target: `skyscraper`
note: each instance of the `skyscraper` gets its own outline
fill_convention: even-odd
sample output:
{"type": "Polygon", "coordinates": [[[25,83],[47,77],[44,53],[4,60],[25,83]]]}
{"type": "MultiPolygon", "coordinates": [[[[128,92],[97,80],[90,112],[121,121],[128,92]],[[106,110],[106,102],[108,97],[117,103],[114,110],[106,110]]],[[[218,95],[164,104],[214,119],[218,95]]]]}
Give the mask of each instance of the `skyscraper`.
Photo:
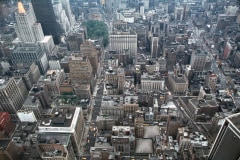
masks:
{"type": "Polygon", "coordinates": [[[41,24],[37,22],[33,9],[31,4],[28,5],[27,8],[23,6],[22,2],[19,1],[18,4],[18,9],[16,13],[15,11],[16,25],[15,27],[17,35],[20,41],[25,42],[23,43],[28,43],[40,41],[44,39],[44,35],[42,29],[41,24]]]}
{"type": "Polygon", "coordinates": [[[238,113],[227,117],[220,130],[210,151],[208,158],[208,160],[236,160],[240,158],[240,148],[239,150],[240,142],[240,113],[238,113]]]}
{"type": "Polygon", "coordinates": [[[193,69],[195,70],[193,71],[200,73],[198,72],[203,72],[205,67],[207,57],[207,53],[203,52],[199,50],[195,51],[192,54],[190,64],[192,68],[193,69]]]}
{"type": "Polygon", "coordinates": [[[24,44],[21,46],[29,46],[29,44],[35,44],[39,45],[43,48],[46,53],[50,54],[54,47],[54,44],[52,36],[44,36],[42,28],[40,23],[37,22],[35,14],[32,6],[30,3],[27,5],[23,6],[22,2],[20,0],[18,3],[18,8],[16,12],[15,11],[16,24],[15,26],[16,32],[20,42],[20,43],[24,44]]]}
{"type": "Polygon", "coordinates": [[[152,37],[151,40],[151,57],[153,58],[157,58],[158,56],[158,39],[160,38],[156,37],[152,37]]]}
{"type": "Polygon", "coordinates": [[[69,0],[61,0],[63,7],[63,8],[65,11],[67,17],[68,17],[71,27],[75,24],[75,17],[72,13],[70,6],[70,4],[69,0]]]}
{"type": "Polygon", "coordinates": [[[59,43],[59,40],[61,31],[60,26],[57,22],[53,7],[52,0],[31,0],[32,4],[36,17],[37,21],[41,23],[43,31],[45,35],[52,35],[53,37],[54,43],[57,44],[59,43]]]}
{"type": "Polygon", "coordinates": [[[53,7],[56,18],[57,16],[57,21],[59,24],[64,34],[68,34],[71,30],[71,29],[75,23],[75,18],[72,14],[70,8],[69,0],[53,0],[52,3],[53,3],[53,7]]]}
{"type": "Polygon", "coordinates": [[[22,93],[19,87],[16,82],[13,78],[12,78],[8,80],[4,79],[0,79],[0,111],[7,112],[10,114],[16,114],[17,110],[19,110],[24,102],[24,98],[25,98],[22,93]]]}

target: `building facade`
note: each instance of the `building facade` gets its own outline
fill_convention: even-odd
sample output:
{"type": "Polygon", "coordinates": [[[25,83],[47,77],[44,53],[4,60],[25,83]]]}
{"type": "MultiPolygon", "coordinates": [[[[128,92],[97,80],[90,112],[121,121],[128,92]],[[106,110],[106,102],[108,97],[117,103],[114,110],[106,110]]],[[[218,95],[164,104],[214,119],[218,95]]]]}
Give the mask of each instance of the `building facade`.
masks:
{"type": "Polygon", "coordinates": [[[29,3],[28,8],[24,7],[22,3],[23,2],[18,2],[18,9],[16,13],[15,12],[16,23],[16,27],[15,27],[18,38],[23,42],[28,43],[40,41],[44,39],[44,35],[42,29],[41,24],[37,22],[32,5],[30,4],[29,3]]]}
{"type": "Polygon", "coordinates": [[[192,53],[190,63],[191,67],[194,71],[195,72],[203,72],[204,70],[207,57],[207,53],[205,53],[199,50],[196,50],[198,51],[192,53]]]}
{"type": "Polygon", "coordinates": [[[17,47],[13,52],[11,56],[12,61],[14,64],[21,63],[28,64],[33,62],[37,65],[39,69],[41,74],[45,74],[49,66],[49,65],[46,53],[44,52],[40,46],[37,46],[33,47],[17,47]]]}
{"type": "Polygon", "coordinates": [[[83,45],[82,43],[80,47],[80,52],[82,53],[84,57],[88,57],[89,60],[91,64],[94,77],[96,75],[98,75],[100,65],[99,67],[99,61],[97,53],[97,51],[94,44],[92,43],[94,42],[89,41],[85,41],[84,43],[83,41],[83,45]]]}
{"type": "Polygon", "coordinates": [[[69,68],[70,72],[69,74],[71,81],[72,85],[79,84],[90,84],[91,89],[92,91],[93,85],[93,73],[91,64],[88,58],[89,57],[83,57],[80,55],[76,56],[71,56],[69,59],[69,68]]]}
{"type": "Polygon", "coordinates": [[[24,102],[24,97],[21,91],[16,82],[13,78],[11,78],[7,80],[3,79],[0,79],[0,110],[4,112],[8,112],[10,114],[16,114],[16,113],[21,107],[24,102]]]}
{"type": "Polygon", "coordinates": [[[60,26],[57,22],[57,18],[56,17],[53,9],[53,5],[51,0],[44,0],[40,1],[36,0],[31,0],[32,5],[36,16],[37,21],[42,24],[41,25],[43,30],[43,33],[46,35],[52,35],[53,37],[54,43],[57,44],[59,43],[60,35],[61,31],[60,26]]]}
{"type": "Polygon", "coordinates": [[[216,138],[210,151],[208,156],[208,160],[212,160],[225,159],[232,160],[239,159],[240,151],[238,147],[232,147],[235,146],[239,146],[240,144],[240,127],[239,129],[240,114],[238,113],[237,113],[226,118],[216,138]]]}
{"type": "Polygon", "coordinates": [[[80,149],[82,140],[82,136],[84,132],[84,120],[82,110],[79,106],[78,108],[72,107],[57,107],[59,108],[54,108],[52,111],[52,117],[43,119],[38,127],[39,131],[39,133],[44,134],[51,133],[60,134],[70,134],[70,140],[72,144],[73,148],[73,152],[75,153],[76,157],[80,157],[80,149]]]}
{"type": "Polygon", "coordinates": [[[132,30],[128,30],[130,31],[124,31],[126,32],[120,31],[116,31],[112,32],[109,36],[110,46],[111,50],[116,51],[122,53],[126,52],[126,50],[129,54],[131,58],[135,58],[137,53],[137,33],[132,30]]]}

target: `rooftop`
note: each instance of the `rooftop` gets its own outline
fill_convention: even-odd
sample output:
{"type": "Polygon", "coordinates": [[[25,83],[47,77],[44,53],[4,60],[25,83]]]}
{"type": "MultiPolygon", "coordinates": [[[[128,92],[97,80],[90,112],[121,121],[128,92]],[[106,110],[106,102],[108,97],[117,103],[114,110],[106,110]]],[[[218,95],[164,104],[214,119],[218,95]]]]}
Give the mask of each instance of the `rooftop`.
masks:
{"type": "Polygon", "coordinates": [[[41,48],[37,46],[35,47],[16,47],[13,52],[13,53],[17,54],[15,53],[42,53],[43,52],[41,48]]]}
{"type": "Polygon", "coordinates": [[[217,102],[214,100],[199,100],[196,98],[192,98],[194,99],[190,99],[189,102],[193,103],[195,106],[196,107],[200,107],[198,108],[203,107],[214,107],[218,106],[217,102]]]}
{"type": "Polygon", "coordinates": [[[160,130],[159,126],[144,126],[144,136],[142,137],[147,138],[153,138],[158,135],[160,135],[160,130]]]}
{"type": "Polygon", "coordinates": [[[185,77],[186,76],[180,75],[176,76],[172,76],[172,78],[175,82],[176,83],[187,83],[187,81],[185,77]]]}
{"type": "Polygon", "coordinates": [[[43,76],[40,77],[39,81],[49,82],[53,82],[58,81],[57,79],[63,72],[63,70],[47,70],[47,73],[43,76]]]}
{"type": "Polygon", "coordinates": [[[39,128],[39,132],[50,132],[69,133],[73,133],[77,124],[78,118],[79,115],[80,117],[80,112],[81,108],[77,107],[78,108],[72,107],[54,107],[50,115],[47,117],[42,119],[38,128],[39,128]]]}
{"type": "Polygon", "coordinates": [[[39,99],[33,96],[28,96],[25,101],[23,105],[23,106],[27,106],[32,105],[30,106],[35,105],[40,105],[39,99]]]}
{"type": "Polygon", "coordinates": [[[53,133],[55,134],[51,133],[46,133],[42,134],[38,134],[37,137],[37,143],[42,144],[46,143],[47,144],[55,144],[68,145],[70,139],[70,135],[68,134],[59,134],[53,133]]]}
{"type": "Polygon", "coordinates": [[[136,142],[136,146],[135,153],[153,153],[153,143],[152,139],[137,139],[136,142]]]}
{"type": "Polygon", "coordinates": [[[130,126],[113,126],[112,129],[112,131],[130,131],[130,126]]]}
{"type": "Polygon", "coordinates": [[[132,103],[130,104],[134,103],[138,103],[138,96],[136,95],[128,95],[130,96],[125,96],[124,100],[125,104],[129,104],[132,103]]]}

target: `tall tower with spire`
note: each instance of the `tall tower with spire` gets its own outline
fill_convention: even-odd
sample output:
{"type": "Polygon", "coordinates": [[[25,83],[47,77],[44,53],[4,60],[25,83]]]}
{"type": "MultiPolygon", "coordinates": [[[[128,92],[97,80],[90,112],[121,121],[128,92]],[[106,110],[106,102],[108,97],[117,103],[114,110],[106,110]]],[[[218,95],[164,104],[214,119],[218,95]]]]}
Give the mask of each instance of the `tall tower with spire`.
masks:
{"type": "Polygon", "coordinates": [[[19,0],[18,1],[18,8],[15,13],[15,17],[16,21],[15,29],[17,34],[17,37],[20,39],[15,42],[23,44],[20,46],[29,46],[29,44],[37,46],[41,46],[41,47],[46,54],[51,54],[54,47],[53,37],[50,35],[44,35],[42,28],[40,23],[38,23],[36,17],[31,3],[30,3],[27,5],[23,5],[23,3],[19,0]]]}
{"type": "Polygon", "coordinates": [[[18,2],[18,8],[16,12],[15,11],[16,25],[15,27],[17,35],[20,41],[24,42],[25,43],[34,43],[40,41],[41,41],[44,39],[44,35],[42,29],[41,24],[37,22],[33,9],[31,4],[30,4],[26,7],[25,8],[20,0],[18,2]]]}

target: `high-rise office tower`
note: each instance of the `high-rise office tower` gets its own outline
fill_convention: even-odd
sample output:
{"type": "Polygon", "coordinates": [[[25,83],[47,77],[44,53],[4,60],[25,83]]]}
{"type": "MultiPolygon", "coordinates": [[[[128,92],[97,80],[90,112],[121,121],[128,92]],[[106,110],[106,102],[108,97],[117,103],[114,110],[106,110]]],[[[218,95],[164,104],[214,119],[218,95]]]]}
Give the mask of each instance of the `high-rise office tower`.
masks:
{"type": "Polygon", "coordinates": [[[191,57],[190,64],[192,68],[193,70],[194,68],[194,72],[203,72],[205,67],[207,56],[207,54],[199,50],[198,50],[194,52],[193,52],[191,57]]]}
{"type": "Polygon", "coordinates": [[[15,27],[17,35],[21,42],[28,43],[40,41],[44,39],[44,35],[42,29],[41,24],[37,22],[33,9],[31,4],[28,5],[28,8],[24,7],[22,3],[22,2],[19,1],[18,4],[18,8],[17,12],[15,12],[16,23],[16,27],[15,27]]]}
{"type": "Polygon", "coordinates": [[[70,6],[70,4],[69,0],[61,0],[63,8],[65,11],[67,17],[68,17],[71,27],[75,24],[75,17],[72,13],[70,6]]]}
{"type": "Polygon", "coordinates": [[[16,81],[12,78],[7,80],[5,79],[0,79],[0,111],[7,112],[10,114],[16,114],[17,110],[19,110],[24,102],[24,98],[25,98],[16,81]]]}
{"type": "Polygon", "coordinates": [[[31,0],[32,4],[36,17],[37,21],[40,23],[41,23],[43,31],[45,35],[52,35],[54,40],[54,43],[57,44],[59,43],[59,40],[61,31],[60,26],[57,22],[57,19],[55,15],[53,7],[52,0],[31,0]]]}
{"type": "Polygon", "coordinates": [[[50,54],[54,47],[54,44],[52,36],[44,36],[42,28],[40,23],[38,23],[32,6],[30,3],[27,5],[23,6],[22,2],[20,0],[18,3],[18,8],[16,12],[15,13],[16,23],[15,27],[17,35],[17,36],[19,39],[20,43],[25,44],[22,46],[25,46],[27,44],[37,44],[41,46],[44,50],[46,53],[50,54]]]}
{"type": "Polygon", "coordinates": [[[57,21],[59,24],[64,34],[68,34],[71,30],[73,26],[75,23],[75,18],[72,13],[70,9],[70,7],[69,0],[52,0],[53,7],[56,18],[57,16],[57,21]]]}
{"type": "Polygon", "coordinates": [[[176,21],[183,21],[184,15],[184,7],[182,6],[175,6],[174,13],[174,17],[176,21]]]}
{"type": "Polygon", "coordinates": [[[160,38],[156,37],[153,36],[151,39],[151,57],[153,58],[157,58],[159,56],[158,53],[158,46],[159,48],[158,41],[159,43],[158,39],[160,38]]]}
{"type": "Polygon", "coordinates": [[[238,113],[227,117],[220,130],[210,151],[208,158],[208,160],[238,160],[240,157],[240,148],[239,150],[240,142],[240,113],[238,113]]]}

